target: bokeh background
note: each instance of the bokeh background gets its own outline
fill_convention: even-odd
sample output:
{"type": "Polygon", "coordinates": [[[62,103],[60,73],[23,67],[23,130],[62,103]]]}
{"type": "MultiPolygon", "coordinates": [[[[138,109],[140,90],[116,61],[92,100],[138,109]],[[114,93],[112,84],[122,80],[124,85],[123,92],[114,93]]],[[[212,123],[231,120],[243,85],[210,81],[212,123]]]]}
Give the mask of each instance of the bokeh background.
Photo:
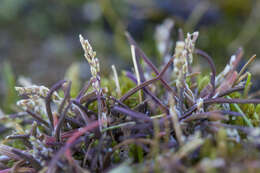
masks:
{"type": "MultiPolygon", "coordinates": [[[[243,47],[245,51],[244,58],[247,59],[254,54],[260,55],[260,1],[256,0],[64,0],[60,1],[56,0],[0,0],[0,7],[0,101],[4,100],[10,91],[8,87],[15,82],[18,76],[22,76],[29,77],[35,83],[50,86],[57,81],[63,78],[68,68],[73,64],[77,63],[80,68],[80,76],[83,81],[88,79],[89,73],[89,68],[83,56],[83,52],[78,39],[78,35],[82,34],[89,39],[97,54],[101,61],[101,66],[104,75],[110,73],[110,65],[115,64],[117,68],[129,69],[132,63],[129,46],[124,35],[125,30],[130,32],[147,54],[158,64],[160,60],[158,52],[155,45],[154,33],[157,26],[162,23],[165,19],[169,18],[174,20],[175,26],[172,32],[172,39],[177,40],[178,28],[182,28],[185,32],[200,31],[200,35],[197,46],[210,54],[221,69],[238,47],[243,47]]],[[[257,71],[257,65],[252,69],[257,71]]]]}

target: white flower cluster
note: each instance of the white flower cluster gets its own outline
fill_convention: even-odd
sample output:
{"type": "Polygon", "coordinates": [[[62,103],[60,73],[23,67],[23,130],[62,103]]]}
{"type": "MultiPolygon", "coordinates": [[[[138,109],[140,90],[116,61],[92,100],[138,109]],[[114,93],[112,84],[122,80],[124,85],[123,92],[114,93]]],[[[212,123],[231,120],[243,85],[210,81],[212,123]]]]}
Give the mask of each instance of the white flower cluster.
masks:
{"type": "MultiPolygon", "coordinates": [[[[91,81],[92,79],[92,85],[95,90],[97,95],[101,96],[102,94],[102,89],[100,85],[100,77],[99,72],[100,74],[100,64],[98,58],[96,57],[96,53],[97,52],[93,51],[92,47],[89,42],[89,41],[84,39],[82,35],[79,35],[79,37],[82,47],[84,51],[84,55],[88,62],[89,63],[92,76],[91,81]]],[[[104,103],[102,101],[102,111],[103,111],[102,113],[100,109],[98,115],[98,117],[99,121],[104,122],[104,127],[106,127],[107,118],[107,114],[104,103]]],[[[100,129],[101,131],[101,127],[100,125],[100,129]]]]}
{"type": "Polygon", "coordinates": [[[185,41],[177,41],[176,43],[174,65],[174,74],[175,74],[177,79],[176,82],[177,88],[180,88],[181,80],[182,78],[183,80],[184,75],[188,73],[188,65],[192,63],[193,59],[193,54],[195,46],[195,43],[197,39],[199,34],[198,32],[195,32],[191,34],[188,33],[186,38],[185,41]]]}
{"type": "Polygon", "coordinates": [[[34,98],[26,99],[22,99],[18,101],[17,101],[16,105],[26,111],[26,110],[30,110],[36,113],[40,114],[44,114],[46,113],[45,110],[45,106],[43,100],[37,97],[32,97],[34,98]]]}
{"type": "Polygon", "coordinates": [[[190,65],[193,61],[193,53],[195,48],[195,44],[198,38],[199,34],[199,32],[195,32],[191,34],[189,33],[187,34],[187,38],[185,40],[185,49],[187,50],[187,54],[189,63],[190,65]]]}
{"type": "MultiPolygon", "coordinates": [[[[46,113],[45,110],[44,98],[47,97],[49,90],[47,87],[43,86],[31,85],[33,86],[23,87],[15,87],[15,89],[19,94],[20,95],[25,95],[29,97],[28,99],[22,99],[18,101],[17,102],[16,104],[24,110],[30,110],[36,112],[34,113],[44,114],[46,113]]],[[[54,92],[52,96],[52,100],[59,105],[62,99],[58,94],[57,92],[54,92]]]]}
{"type": "MultiPolygon", "coordinates": [[[[15,89],[19,94],[20,95],[25,95],[31,98],[36,96],[38,97],[40,97],[44,98],[48,96],[47,95],[49,91],[49,89],[47,87],[43,86],[31,85],[33,86],[23,87],[15,87],[15,89]]],[[[52,96],[52,99],[55,101],[60,101],[61,99],[58,94],[57,92],[54,92],[52,96]]]]}
{"type": "Polygon", "coordinates": [[[176,44],[175,52],[174,67],[174,72],[177,77],[177,81],[179,81],[182,77],[184,73],[187,73],[188,68],[187,70],[188,63],[187,65],[186,55],[187,51],[183,48],[185,48],[185,43],[182,41],[177,41],[176,44]]]}
{"type": "Polygon", "coordinates": [[[84,51],[84,55],[88,62],[90,66],[90,70],[92,75],[92,81],[93,81],[92,85],[96,91],[100,94],[101,90],[99,83],[100,79],[99,73],[100,71],[100,64],[98,58],[96,57],[96,53],[97,52],[93,51],[92,47],[89,42],[89,41],[84,39],[82,35],[79,35],[80,40],[82,47],[84,51]]]}

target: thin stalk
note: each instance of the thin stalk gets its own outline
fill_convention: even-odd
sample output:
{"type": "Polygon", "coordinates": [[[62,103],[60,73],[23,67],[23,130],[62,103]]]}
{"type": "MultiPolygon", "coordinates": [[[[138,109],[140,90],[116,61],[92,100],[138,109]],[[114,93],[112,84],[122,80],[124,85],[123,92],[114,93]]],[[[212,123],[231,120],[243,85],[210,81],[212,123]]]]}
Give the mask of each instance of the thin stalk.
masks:
{"type": "MultiPolygon", "coordinates": [[[[251,103],[256,104],[260,103],[260,99],[231,99],[230,97],[228,98],[217,98],[211,99],[213,98],[207,99],[204,100],[204,104],[208,104],[221,103],[219,104],[224,103],[234,103],[243,104],[247,104],[251,103]]],[[[193,112],[197,109],[197,104],[195,104],[189,108],[189,110],[184,113],[180,118],[180,120],[182,120],[186,118],[193,112]]]]}
{"type": "Polygon", "coordinates": [[[12,148],[12,152],[22,158],[29,162],[30,162],[31,166],[37,171],[41,170],[42,166],[40,164],[33,156],[28,153],[24,151],[19,150],[14,148],[13,150],[12,148]]]}
{"type": "Polygon", "coordinates": [[[61,141],[60,133],[61,127],[65,119],[65,117],[71,105],[70,100],[71,83],[72,82],[69,82],[64,97],[60,106],[58,110],[59,115],[59,119],[57,124],[55,128],[54,126],[54,136],[56,137],[57,141],[61,141]],[[62,111],[66,101],[68,100],[69,104],[68,105],[62,113],[62,111]]]}
{"type": "Polygon", "coordinates": [[[211,76],[211,80],[212,90],[209,96],[209,98],[213,96],[215,92],[215,84],[216,72],[216,68],[214,63],[211,57],[205,52],[201,50],[197,49],[195,49],[195,53],[205,58],[209,64],[212,72],[211,76]]]}
{"type": "Polygon", "coordinates": [[[115,84],[116,84],[116,91],[118,96],[121,96],[121,92],[119,80],[117,71],[115,65],[112,65],[111,67],[113,72],[115,84]]]}
{"type": "Polygon", "coordinates": [[[6,137],[6,139],[27,139],[31,136],[28,134],[23,134],[21,135],[11,135],[6,137]]]}
{"type": "Polygon", "coordinates": [[[236,82],[235,84],[234,82],[234,86],[236,83],[238,84],[243,80],[246,78],[247,78],[248,73],[245,73],[239,77],[236,82]]]}
{"type": "MultiPolygon", "coordinates": [[[[246,123],[249,127],[253,127],[252,123],[251,123],[250,119],[248,119],[244,112],[243,112],[239,106],[235,103],[233,104],[235,108],[242,116],[242,117],[246,123]]],[[[229,99],[231,99],[231,97],[229,96],[226,97],[229,99]]]]}
{"type": "Polygon", "coordinates": [[[81,100],[81,97],[85,96],[84,95],[88,90],[91,85],[92,81],[91,78],[86,85],[81,89],[77,97],[76,96],[76,100],[81,100]]]}
{"type": "MultiPolygon", "coordinates": [[[[136,125],[136,122],[134,121],[129,121],[131,122],[127,122],[112,126],[108,127],[103,129],[102,132],[103,132],[116,129],[124,127],[130,125],[136,125]]],[[[156,119],[161,118],[166,116],[166,114],[159,114],[161,115],[157,115],[150,117],[152,119],[156,119]]]]}
{"type": "Polygon", "coordinates": [[[43,124],[47,127],[51,126],[49,124],[49,123],[42,118],[38,115],[30,110],[26,110],[26,112],[39,122],[43,124]]]}
{"type": "Polygon", "coordinates": [[[69,100],[70,98],[71,83],[71,81],[70,81],[67,86],[67,90],[66,91],[63,99],[59,107],[58,112],[60,115],[62,111],[66,102],[66,100],[69,100]]]}
{"type": "MultiPolygon", "coordinates": [[[[153,101],[161,107],[164,111],[169,112],[169,111],[166,105],[158,98],[148,89],[145,87],[144,86],[143,90],[146,94],[147,92],[147,95],[151,97],[153,101]]],[[[135,77],[129,72],[126,73],[127,77],[128,77],[133,81],[136,83],[137,83],[137,81],[135,77]]]]}
{"type": "Polygon", "coordinates": [[[151,118],[145,114],[135,111],[134,111],[130,109],[126,109],[118,106],[114,106],[112,109],[112,111],[113,111],[123,114],[130,116],[135,119],[138,120],[140,120],[149,121],[147,122],[151,121],[151,118]]]}
{"type": "Polygon", "coordinates": [[[51,107],[50,103],[51,105],[51,100],[52,100],[51,98],[53,93],[57,90],[62,87],[62,86],[66,81],[67,80],[62,80],[60,81],[54,85],[53,86],[48,93],[46,98],[45,99],[46,110],[48,117],[51,129],[54,129],[53,115],[52,112],[51,107]]]}
{"type": "Polygon", "coordinates": [[[204,102],[206,104],[221,103],[231,103],[246,104],[252,103],[254,104],[258,104],[260,103],[260,99],[234,99],[230,97],[226,98],[219,98],[209,99],[205,99],[204,102]]]}
{"type": "Polygon", "coordinates": [[[166,71],[172,63],[174,58],[174,56],[173,56],[164,67],[162,71],[157,75],[158,76],[150,80],[144,82],[134,88],[129,91],[124,95],[120,98],[120,102],[121,100],[122,102],[135,93],[144,87],[149,85],[154,82],[162,78],[162,77],[166,71]]]}
{"type": "Polygon", "coordinates": [[[247,72],[248,76],[247,74],[247,78],[244,91],[244,98],[247,98],[248,96],[249,91],[252,85],[251,80],[251,73],[247,72]]]}
{"type": "MultiPolygon", "coordinates": [[[[252,62],[256,59],[256,55],[253,55],[247,62],[240,71],[238,75],[237,81],[238,80],[239,78],[245,71],[252,62]]],[[[233,82],[236,84],[236,82],[238,81],[233,82]]]]}
{"type": "MultiPolygon", "coordinates": [[[[135,51],[135,46],[131,45],[131,50],[132,58],[133,62],[136,75],[137,79],[137,84],[140,85],[141,83],[140,73],[138,67],[137,68],[137,63],[135,51]]],[[[142,95],[141,90],[137,93],[139,93],[139,101],[141,104],[142,100],[142,95]]]]}
{"type": "Polygon", "coordinates": [[[179,123],[178,116],[176,110],[175,101],[173,97],[174,96],[169,96],[169,100],[168,98],[169,102],[170,110],[170,114],[172,121],[176,137],[179,144],[181,147],[184,143],[183,139],[182,136],[183,138],[182,130],[179,123]]]}
{"type": "Polygon", "coordinates": [[[64,123],[65,117],[71,105],[71,102],[70,102],[65,109],[61,114],[59,118],[59,120],[56,127],[55,126],[54,136],[56,137],[57,141],[61,141],[61,138],[60,133],[62,124],[64,123]]]}
{"type": "Polygon", "coordinates": [[[234,92],[245,90],[243,89],[246,87],[242,86],[237,86],[239,87],[235,87],[227,90],[222,93],[219,94],[218,97],[222,97],[230,94],[234,92]]]}
{"type": "MultiPolygon", "coordinates": [[[[136,49],[140,54],[144,61],[156,74],[157,75],[159,75],[159,71],[156,67],[150,60],[142,50],[137,44],[134,40],[129,33],[126,32],[125,34],[130,44],[134,45],[136,48],[136,49]]],[[[170,87],[170,86],[164,79],[160,78],[159,80],[161,81],[163,85],[167,90],[171,92],[176,96],[176,91],[174,91],[174,89],[170,87]]]]}
{"type": "Polygon", "coordinates": [[[85,124],[87,125],[91,122],[86,113],[88,113],[82,108],[85,108],[76,101],[71,102],[74,104],[76,109],[78,110],[80,114],[82,119],[83,119],[85,124]]]}

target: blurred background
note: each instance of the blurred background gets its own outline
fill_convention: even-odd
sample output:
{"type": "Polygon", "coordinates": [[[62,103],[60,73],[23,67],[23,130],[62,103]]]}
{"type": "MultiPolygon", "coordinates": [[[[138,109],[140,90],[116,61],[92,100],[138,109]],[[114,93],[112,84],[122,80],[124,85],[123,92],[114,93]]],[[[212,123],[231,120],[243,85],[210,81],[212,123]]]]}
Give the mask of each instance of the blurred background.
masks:
{"type": "MultiPolygon", "coordinates": [[[[0,0],[0,7],[0,101],[3,100],[8,92],[13,92],[7,87],[15,84],[16,78],[20,76],[30,77],[34,84],[43,84],[49,87],[54,83],[63,78],[67,70],[76,66],[80,67],[80,76],[81,80],[87,80],[89,76],[89,68],[87,63],[83,56],[83,52],[77,36],[80,34],[89,39],[99,58],[104,75],[110,73],[111,65],[115,64],[117,68],[129,69],[132,64],[131,59],[129,46],[124,35],[125,30],[129,32],[153,61],[158,65],[160,62],[160,55],[156,49],[155,38],[155,34],[156,26],[162,24],[165,19],[169,18],[175,21],[175,25],[171,33],[171,37],[175,42],[178,37],[178,28],[182,28],[184,33],[191,32],[198,30],[200,34],[197,47],[202,49],[209,53],[214,59],[220,69],[228,62],[231,55],[236,51],[238,47],[243,47],[245,51],[244,58],[245,60],[254,54],[260,55],[260,1],[256,0],[65,0],[61,1],[49,0],[0,0]]],[[[256,65],[251,70],[258,70],[256,65]]]]}

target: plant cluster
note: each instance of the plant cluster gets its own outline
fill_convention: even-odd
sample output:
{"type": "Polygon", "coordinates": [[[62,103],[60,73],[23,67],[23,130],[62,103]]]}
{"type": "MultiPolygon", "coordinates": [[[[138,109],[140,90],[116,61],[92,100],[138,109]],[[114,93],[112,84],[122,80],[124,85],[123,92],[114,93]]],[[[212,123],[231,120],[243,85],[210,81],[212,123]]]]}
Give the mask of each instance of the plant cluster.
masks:
{"type": "MultiPolygon", "coordinates": [[[[133,72],[125,71],[118,75],[116,68],[112,65],[113,75],[106,78],[100,76],[100,64],[95,52],[89,42],[80,35],[80,40],[87,60],[90,66],[92,76],[75,97],[71,95],[72,82],[67,80],[59,81],[49,89],[44,86],[31,85],[27,83],[23,86],[15,88],[22,98],[16,103],[20,111],[10,115],[1,115],[1,121],[5,123],[5,128],[12,128],[12,133],[2,140],[0,146],[0,173],[9,172],[40,172],[44,173],[67,172],[119,172],[123,170],[129,172],[202,172],[217,171],[232,172],[236,171],[243,172],[248,169],[255,171],[260,170],[259,163],[260,130],[259,125],[260,100],[252,97],[249,93],[251,82],[251,74],[245,70],[255,58],[253,55],[241,70],[237,71],[239,63],[243,55],[242,49],[238,49],[222,72],[217,75],[215,66],[210,55],[195,47],[199,34],[195,32],[186,36],[179,32],[179,39],[176,43],[174,54],[170,56],[169,47],[173,46],[169,38],[160,41],[159,51],[163,57],[161,68],[157,68],[127,32],[126,36],[130,44],[134,67],[133,72]],[[207,74],[193,70],[192,65],[194,58],[201,58],[209,64],[211,72],[207,74]]],[[[160,33],[170,32],[169,28],[160,33]]],[[[162,24],[161,29],[165,29],[162,24]]]]}

